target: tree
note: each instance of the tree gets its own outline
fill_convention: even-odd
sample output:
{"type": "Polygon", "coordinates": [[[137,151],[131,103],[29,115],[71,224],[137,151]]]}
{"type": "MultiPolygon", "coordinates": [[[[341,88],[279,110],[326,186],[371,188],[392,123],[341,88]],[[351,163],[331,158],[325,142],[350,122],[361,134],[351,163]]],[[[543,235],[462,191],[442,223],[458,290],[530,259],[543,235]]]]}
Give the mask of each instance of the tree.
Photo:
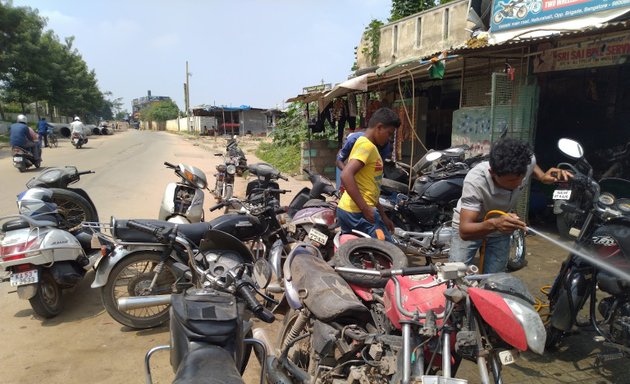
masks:
{"type": "MultiPolygon", "coordinates": [[[[390,22],[395,21],[400,19],[414,14],[420,12],[427,10],[435,6],[436,4],[435,0],[392,0],[392,4],[391,13],[389,20],[390,22]]],[[[450,0],[445,0],[446,3],[450,0]]]]}
{"type": "Polygon", "coordinates": [[[175,103],[171,100],[162,100],[153,102],[151,104],[140,111],[140,119],[144,121],[151,121],[162,122],[173,119],[177,118],[179,115],[179,109],[175,103]]]}

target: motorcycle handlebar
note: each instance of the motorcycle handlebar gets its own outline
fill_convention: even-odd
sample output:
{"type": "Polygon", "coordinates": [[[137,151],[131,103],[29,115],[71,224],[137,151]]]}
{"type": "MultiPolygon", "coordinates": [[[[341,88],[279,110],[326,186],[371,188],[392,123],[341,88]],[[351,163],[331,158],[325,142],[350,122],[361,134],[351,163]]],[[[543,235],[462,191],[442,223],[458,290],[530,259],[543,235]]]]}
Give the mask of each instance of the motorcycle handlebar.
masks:
{"type": "Polygon", "coordinates": [[[285,176],[281,174],[278,174],[277,177],[283,180],[288,181],[288,178],[285,176]]]}
{"type": "Polygon", "coordinates": [[[164,165],[170,168],[177,168],[177,166],[169,162],[166,162],[165,160],[164,165]]]}
{"type": "Polygon", "coordinates": [[[79,172],[76,174],[80,176],[81,175],[91,174],[95,173],[94,171],[90,170],[86,171],[79,172]]]}
{"type": "Polygon", "coordinates": [[[265,308],[257,299],[252,289],[249,284],[245,282],[239,281],[236,290],[240,297],[245,301],[247,305],[255,316],[261,320],[267,323],[272,323],[275,319],[275,315],[265,308]]]}
{"type": "Polygon", "coordinates": [[[437,270],[434,265],[427,265],[429,266],[413,267],[407,267],[399,269],[370,270],[358,269],[359,268],[336,267],[335,270],[346,273],[352,273],[364,275],[381,276],[379,277],[405,276],[414,275],[429,274],[433,275],[437,273],[437,270]]]}
{"type": "Polygon", "coordinates": [[[209,209],[211,212],[221,208],[225,206],[226,204],[225,202],[221,202],[209,208],[209,209]]]}

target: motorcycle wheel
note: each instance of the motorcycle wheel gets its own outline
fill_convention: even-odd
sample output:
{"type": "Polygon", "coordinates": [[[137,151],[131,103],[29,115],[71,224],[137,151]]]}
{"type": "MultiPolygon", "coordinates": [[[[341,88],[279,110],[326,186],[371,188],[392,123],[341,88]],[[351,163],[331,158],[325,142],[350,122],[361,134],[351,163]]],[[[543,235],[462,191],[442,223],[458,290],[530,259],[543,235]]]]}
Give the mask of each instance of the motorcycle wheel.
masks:
{"type": "Polygon", "coordinates": [[[561,340],[565,333],[549,324],[545,326],[547,336],[545,342],[545,350],[550,351],[556,350],[561,340]]]}
{"type": "Polygon", "coordinates": [[[517,18],[521,19],[525,17],[526,16],[528,12],[528,8],[525,6],[523,6],[519,8],[516,13],[517,18]]]}
{"type": "MultiPolygon", "coordinates": [[[[335,258],[335,266],[366,269],[388,269],[393,268],[400,269],[408,266],[408,260],[405,254],[397,247],[391,243],[375,239],[362,238],[350,241],[341,245],[338,249],[335,258]]],[[[347,282],[366,287],[384,287],[389,279],[375,276],[365,276],[354,274],[349,274],[338,272],[347,282]]]]}
{"type": "MultiPolygon", "coordinates": [[[[310,361],[311,363],[310,354],[310,336],[307,336],[298,341],[288,350],[287,359],[289,360],[303,370],[310,373],[310,361]]],[[[308,332],[305,326],[297,335],[291,335],[291,331],[297,320],[300,313],[292,309],[285,315],[281,332],[280,332],[277,345],[282,350],[286,340],[298,337],[308,333],[308,332]]]]}
{"type": "Polygon", "coordinates": [[[136,329],[143,329],[156,327],[168,321],[170,304],[158,305],[150,307],[137,309],[131,309],[123,311],[118,308],[117,299],[127,297],[173,293],[172,286],[176,280],[172,267],[172,262],[166,261],[164,269],[158,278],[156,286],[152,292],[143,291],[150,285],[154,275],[153,271],[160,261],[160,254],[152,252],[139,252],[123,259],[113,268],[106,284],[101,290],[101,299],[106,310],[115,320],[124,325],[136,329]]]}
{"type": "Polygon", "coordinates": [[[510,246],[508,258],[507,269],[509,271],[517,271],[521,269],[527,265],[526,254],[525,235],[523,231],[517,230],[511,235],[510,242],[510,246]]]}
{"type": "Polygon", "coordinates": [[[503,21],[504,17],[502,13],[502,12],[499,11],[499,12],[495,14],[494,18],[493,18],[495,23],[498,24],[499,24],[503,21]]]}
{"type": "Polygon", "coordinates": [[[44,269],[41,274],[36,293],[29,301],[34,312],[38,315],[44,318],[52,318],[56,316],[61,312],[63,305],[61,288],[50,273],[50,272],[44,269]]]}
{"type": "Polygon", "coordinates": [[[87,200],[75,192],[59,188],[48,188],[53,192],[51,199],[57,206],[59,216],[61,216],[60,224],[58,228],[71,232],[81,229],[81,223],[85,221],[88,222],[98,222],[99,218],[95,209],[87,200]]]}

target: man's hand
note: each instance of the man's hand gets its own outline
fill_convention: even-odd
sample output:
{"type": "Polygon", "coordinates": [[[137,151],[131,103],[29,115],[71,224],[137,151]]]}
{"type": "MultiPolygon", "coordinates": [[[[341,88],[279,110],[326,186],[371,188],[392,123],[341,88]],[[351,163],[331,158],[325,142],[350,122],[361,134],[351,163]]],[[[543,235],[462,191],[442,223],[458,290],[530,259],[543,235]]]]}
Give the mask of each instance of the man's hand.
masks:
{"type": "Polygon", "coordinates": [[[545,184],[552,184],[558,182],[566,181],[572,178],[573,174],[566,170],[553,167],[548,169],[545,173],[541,173],[537,175],[538,180],[545,184]]]}
{"type": "Polygon", "coordinates": [[[510,233],[518,229],[526,230],[526,225],[516,214],[511,213],[494,218],[489,220],[495,228],[497,230],[503,233],[510,233]]]}
{"type": "Polygon", "coordinates": [[[366,205],[366,207],[362,209],[362,213],[366,220],[371,223],[374,224],[375,224],[375,208],[366,205]]]}
{"type": "Polygon", "coordinates": [[[394,233],[395,229],[395,226],[392,220],[386,215],[382,215],[382,219],[386,227],[390,232],[390,233],[394,233]]]}

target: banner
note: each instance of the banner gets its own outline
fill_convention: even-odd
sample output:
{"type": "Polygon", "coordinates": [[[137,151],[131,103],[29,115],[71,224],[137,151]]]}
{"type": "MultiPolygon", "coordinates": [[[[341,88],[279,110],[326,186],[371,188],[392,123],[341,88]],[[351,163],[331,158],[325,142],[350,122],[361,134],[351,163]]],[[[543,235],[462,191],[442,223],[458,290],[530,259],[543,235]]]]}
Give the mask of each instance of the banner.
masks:
{"type": "Polygon", "coordinates": [[[569,41],[560,43],[557,48],[545,50],[543,46],[539,46],[538,49],[543,50],[542,54],[533,61],[533,69],[534,73],[566,70],[607,66],[621,64],[628,61],[630,54],[630,34],[618,36],[601,38],[596,41],[569,41]]]}
{"type": "Polygon", "coordinates": [[[512,29],[517,29],[529,27],[533,25],[556,23],[567,19],[583,17],[596,12],[606,11],[618,8],[628,8],[630,11],[630,0],[494,0],[493,3],[490,31],[497,32],[512,29]]]}

